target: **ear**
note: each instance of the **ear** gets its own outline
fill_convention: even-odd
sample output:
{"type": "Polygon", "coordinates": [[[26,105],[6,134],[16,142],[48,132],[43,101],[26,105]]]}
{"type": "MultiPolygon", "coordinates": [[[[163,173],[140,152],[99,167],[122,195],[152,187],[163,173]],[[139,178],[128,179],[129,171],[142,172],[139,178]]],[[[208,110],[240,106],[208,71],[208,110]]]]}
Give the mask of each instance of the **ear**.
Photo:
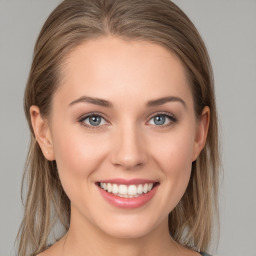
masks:
{"type": "Polygon", "coordinates": [[[30,107],[30,111],[31,121],[35,136],[38,143],[42,151],[42,152],[47,160],[51,161],[55,160],[55,156],[54,155],[52,139],[49,127],[48,121],[46,118],[42,118],[40,111],[38,107],[34,105],[30,107]]]}
{"type": "Polygon", "coordinates": [[[193,157],[192,161],[195,161],[198,157],[200,153],[204,147],[206,142],[209,127],[210,117],[210,110],[208,106],[207,106],[203,109],[202,113],[197,122],[198,122],[197,127],[195,139],[193,157]]]}

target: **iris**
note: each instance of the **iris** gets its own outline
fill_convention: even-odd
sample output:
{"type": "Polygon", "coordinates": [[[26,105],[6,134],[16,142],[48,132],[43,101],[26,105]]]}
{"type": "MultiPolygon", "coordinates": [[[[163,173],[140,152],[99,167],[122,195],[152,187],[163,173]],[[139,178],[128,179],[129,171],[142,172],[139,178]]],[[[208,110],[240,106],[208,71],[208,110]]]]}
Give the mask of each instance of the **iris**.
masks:
{"type": "Polygon", "coordinates": [[[157,115],[159,116],[155,116],[154,119],[154,123],[157,125],[164,125],[166,121],[166,116],[164,115],[157,115]]]}
{"type": "Polygon", "coordinates": [[[91,116],[89,117],[88,117],[90,125],[95,126],[96,126],[100,125],[101,121],[102,118],[99,116],[91,116]]]}

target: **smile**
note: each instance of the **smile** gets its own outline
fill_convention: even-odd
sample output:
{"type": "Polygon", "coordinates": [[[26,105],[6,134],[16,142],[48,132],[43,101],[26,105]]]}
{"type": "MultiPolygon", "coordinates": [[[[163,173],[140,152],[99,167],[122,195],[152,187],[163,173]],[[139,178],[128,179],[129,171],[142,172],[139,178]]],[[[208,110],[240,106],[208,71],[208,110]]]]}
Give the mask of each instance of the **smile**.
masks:
{"type": "Polygon", "coordinates": [[[150,180],[135,179],[131,180],[117,179],[113,179],[115,180],[100,181],[96,183],[102,197],[110,204],[115,207],[126,209],[131,209],[138,208],[148,203],[154,196],[160,184],[161,183],[150,180]]]}
{"type": "Polygon", "coordinates": [[[119,197],[127,198],[131,198],[138,197],[143,194],[145,194],[149,192],[153,189],[154,183],[136,184],[129,185],[121,184],[120,185],[116,184],[100,182],[99,185],[102,189],[119,197]]]}

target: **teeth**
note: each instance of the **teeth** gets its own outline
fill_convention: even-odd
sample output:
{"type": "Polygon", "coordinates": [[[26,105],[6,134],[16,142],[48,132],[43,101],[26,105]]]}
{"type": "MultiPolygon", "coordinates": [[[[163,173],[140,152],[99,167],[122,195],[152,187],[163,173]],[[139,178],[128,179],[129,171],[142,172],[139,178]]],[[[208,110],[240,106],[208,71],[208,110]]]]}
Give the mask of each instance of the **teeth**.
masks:
{"type": "Polygon", "coordinates": [[[112,186],[109,182],[107,185],[107,190],[109,193],[112,192],[112,186]]]}
{"type": "Polygon", "coordinates": [[[113,184],[112,189],[112,193],[114,194],[118,194],[119,190],[118,185],[117,184],[113,184]]]}
{"type": "Polygon", "coordinates": [[[140,184],[138,187],[138,188],[137,192],[138,190],[138,194],[142,194],[143,192],[143,185],[140,184]]]}
{"type": "Polygon", "coordinates": [[[145,184],[143,190],[144,193],[147,193],[148,191],[148,184],[145,184]]]}
{"type": "Polygon", "coordinates": [[[128,188],[128,195],[131,196],[135,196],[137,193],[137,189],[135,185],[130,185],[128,188]]]}
{"type": "Polygon", "coordinates": [[[119,185],[119,194],[123,195],[127,195],[128,187],[125,185],[119,185]]]}
{"type": "Polygon", "coordinates": [[[109,193],[115,194],[116,195],[120,197],[128,198],[132,198],[140,196],[139,195],[147,193],[152,190],[153,186],[153,183],[145,184],[133,185],[129,185],[129,186],[121,184],[122,185],[113,184],[109,183],[105,183],[101,182],[100,185],[100,187],[109,193]]]}

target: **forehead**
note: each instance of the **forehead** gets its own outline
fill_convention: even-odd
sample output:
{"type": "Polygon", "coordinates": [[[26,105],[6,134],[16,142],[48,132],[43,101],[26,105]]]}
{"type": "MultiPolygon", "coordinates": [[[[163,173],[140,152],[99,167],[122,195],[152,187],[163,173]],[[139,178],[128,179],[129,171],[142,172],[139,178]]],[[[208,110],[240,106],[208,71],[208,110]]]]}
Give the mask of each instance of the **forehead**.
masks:
{"type": "Polygon", "coordinates": [[[84,94],[88,96],[109,99],[115,97],[137,99],[141,101],[165,96],[169,95],[176,96],[178,95],[185,98],[191,97],[190,87],[187,78],[185,70],[180,60],[171,52],[160,45],[144,41],[126,41],[112,36],[88,41],[83,43],[71,51],[64,61],[62,68],[61,75],[62,81],[60,89],[60,93],[67,96],[68,98],[73,99],[80,97],[84,94]]]}

